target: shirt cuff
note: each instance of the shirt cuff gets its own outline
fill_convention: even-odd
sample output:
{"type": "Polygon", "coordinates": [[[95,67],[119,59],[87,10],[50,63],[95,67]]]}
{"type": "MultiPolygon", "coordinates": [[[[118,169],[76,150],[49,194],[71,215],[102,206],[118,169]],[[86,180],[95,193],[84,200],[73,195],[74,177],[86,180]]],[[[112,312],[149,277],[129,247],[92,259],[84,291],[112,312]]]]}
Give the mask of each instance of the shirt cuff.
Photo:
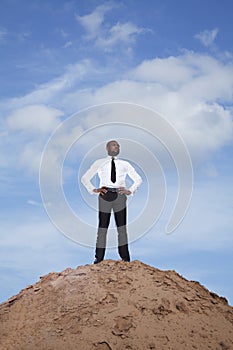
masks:
{"type": "Polygon", "coordinates": [[[92,191],[96,188],[94,186],[92,187],[90,187],[87,189],[89,193],[93,195],[94,194],[96,193],[92,191]]]}
{"type": "Polygon", "coordinates": [[[135,189],[134,187],[130,187],[128,190],[131,192],[130,196],[133,196],[134,194],[137,190],[137,188],[135,189]]]}

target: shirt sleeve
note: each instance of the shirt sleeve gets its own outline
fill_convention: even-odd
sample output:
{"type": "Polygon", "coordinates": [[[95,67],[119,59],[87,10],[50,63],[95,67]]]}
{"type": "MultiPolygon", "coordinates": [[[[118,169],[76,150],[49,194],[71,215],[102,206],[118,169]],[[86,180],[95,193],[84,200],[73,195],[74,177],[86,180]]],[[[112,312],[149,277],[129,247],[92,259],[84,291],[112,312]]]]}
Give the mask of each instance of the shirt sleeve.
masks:
{"type": "Polygon", "coordinates": [[[96,175],[99,166],[98,161],[97,161],[92,164],[92,165],[86,172],[82,177],[81,180],[82,183],[90,194],[94,194],[93,189],[94,191],[95,187],[91,182],[91,179],[96,175]]]}
{"type": "Polygon", "coordinates": [[[132,180],[133,180],[133,184],[132,185],[129,189],[129,191],[133,194],[135,193],[142,182],[142,178],[141,177],[136,171],[130,163],[128,163],[127,166],[128,166],[128,170],[127,173],[132,180]]]}

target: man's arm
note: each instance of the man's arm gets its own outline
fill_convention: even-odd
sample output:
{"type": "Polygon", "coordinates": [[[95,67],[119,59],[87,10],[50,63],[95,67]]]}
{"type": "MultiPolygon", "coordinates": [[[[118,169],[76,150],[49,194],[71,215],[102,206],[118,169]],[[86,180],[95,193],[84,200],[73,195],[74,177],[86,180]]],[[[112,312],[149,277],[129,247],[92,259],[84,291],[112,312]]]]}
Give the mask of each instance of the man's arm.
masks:
{"type": "Polygon", "coordinates": [[[128,171],[127,173],[132,180],[133,180],[133,182],[132,186],[127,190],[131,192],[128,194],[133,194],[135,193],[142,182],[142,178],[141,177],[136,171],[130,163],[128,163],[128,171]]]}
{"type": "Polygon", "coordinates": [[[92,165],[86,172],[82,177],[81,180],[82,183],[90,194],[94,194],[95,192],[95,186],[91,183],[91,179],[95,176],[98,170],[98,161],[97,161],[92,164],[92,165]]]}

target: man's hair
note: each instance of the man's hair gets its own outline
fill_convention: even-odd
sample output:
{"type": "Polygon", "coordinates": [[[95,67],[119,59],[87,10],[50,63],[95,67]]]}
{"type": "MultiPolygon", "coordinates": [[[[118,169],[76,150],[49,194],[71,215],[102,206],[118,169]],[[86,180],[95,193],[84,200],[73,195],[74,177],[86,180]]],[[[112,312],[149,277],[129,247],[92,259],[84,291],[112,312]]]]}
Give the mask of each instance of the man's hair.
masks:
{"type": "Polygon", "coordinates": [[[106,149],[108,149],[108,148],[110,144],[110,143],[114,142],[118,142],[115,140],[111,140],[109,141],[108,141],[106,145],[106,149]]]}

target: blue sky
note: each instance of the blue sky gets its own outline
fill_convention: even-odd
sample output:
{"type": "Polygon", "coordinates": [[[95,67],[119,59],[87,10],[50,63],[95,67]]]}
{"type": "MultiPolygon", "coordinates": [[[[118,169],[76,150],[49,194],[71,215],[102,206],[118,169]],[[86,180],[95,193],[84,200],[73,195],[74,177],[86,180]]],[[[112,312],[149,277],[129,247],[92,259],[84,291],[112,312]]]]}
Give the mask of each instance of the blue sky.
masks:
{"type": "MultiPolygon", "coordinates": [[[[232,178],[233,102],[232,1],[163,0],[153,1],[146,0],[108,1],[2,0],[0,6],[0,69],[1,75],[0,96],[1,189],[0,300],[5,300],[29,284],[36,282],[40,275],[93,262],[94,247],[84,247],[68,239],[56,229],[47,215],[41,199],[39,181],[40,160],[47,141],[58,125],[86,108],[107,103],[125,102],[139,105],[159,113],[174,127],[185,141],[192,159],[194,174],[193,194],[189,209],[183,221],[172,234],[166,235],[165,230],[177,189],[177,179],[172,162],[161,147],[145,133],[132,127],[124,130],[101,125],[108,122],[107,116],[82,112],[75,119],[75,124],[60,139],[60,147],[67,147],[72,140],[87,132],[68,153],[64,168],[63,185],[67,200],[74,211],[79,211],[83,220],[91,220],[94,239],[96,213],[88,210],[86,204],[95,205],[95,197],[90,198],[78,185],[77,175],[82,161],[85,156],[84,168],[103,150],[105,141],[116,135],[123,143],[128,139],[129,149],[122,147],[122,156],[127,157],[135,142],[150,149],[158,159],[166,179],[167,195],[163,213],[152,229],[130,245],[132,259],[138,259],[161,269],[173,269],[188,279],[199,281],[209,289],[227,298],[233,304],[232,246],[233,242],[232,199],[233,195],[232,178]],[[95,132],[87,131],[99,121],[101,127],[95,132]]],[[[149,172],[144,177],[144,184],[129,204],[129,220],[145,201],[146,179],[149,172]]],[[[105,258],[119,259],[115,249],[109,249],[105,258]]]]}

